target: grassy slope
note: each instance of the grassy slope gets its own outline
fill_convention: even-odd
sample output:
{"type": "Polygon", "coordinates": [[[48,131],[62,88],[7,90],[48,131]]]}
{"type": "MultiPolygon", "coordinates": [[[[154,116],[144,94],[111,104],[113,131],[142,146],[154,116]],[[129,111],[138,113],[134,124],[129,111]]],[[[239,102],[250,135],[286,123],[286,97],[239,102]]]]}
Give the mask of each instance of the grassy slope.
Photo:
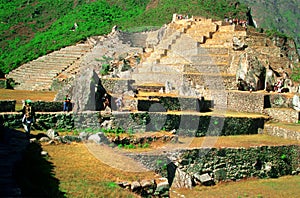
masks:
{"type": "Polygon", "coordinates": [[[273,29],[282,32],[295,38],[297,44],[299,49],[300,37],[300,18],[299,11],[300,5],[299,1],[291,0],[287,1],[283,0],[268,0],[264,1],[256,0],[242,0],[240,1],[246,3],[251,6],[253,17],[257,20],[259,27],[266,29],[273,29]]]}
{"type": "Polygon", "coordinates": [[[75,43],[89,36],[107,34],[116,23],[124,29],[143,26],[160,26],[170,21],[173,13],[208,16],[216,18],[221,18],[225,15],[238,16],[244,16],[246,10],[244,6],[235,7],[234,0],[221,0],[216,2],[212,0],[208,0],[204,1],[200,0],[165,0],[161,1],[153,0],[100,0],[88,1],[58,0],[54,1],[50,0],[0,0],[0,76],[8,72],[24,63],[50,52],[75,43]],[[76,21],[78,25],[77,31],[70,31],[76,21]],[[147,6],[149,2],[151,6],[147,6]]]}

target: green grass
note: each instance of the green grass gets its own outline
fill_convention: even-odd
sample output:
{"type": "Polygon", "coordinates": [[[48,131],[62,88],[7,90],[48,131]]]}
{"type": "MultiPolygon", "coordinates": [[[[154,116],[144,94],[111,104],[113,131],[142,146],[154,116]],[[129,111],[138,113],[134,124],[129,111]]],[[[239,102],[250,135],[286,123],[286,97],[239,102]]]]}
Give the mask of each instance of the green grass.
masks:
{"type": "Polygon", "coordinates": [[[178,13],[211,17],[221,19],[225,15],[242,18],[246,18],[245,14],[247,10],[246,6],[235,7],[233,0],[222,0],[218,1],[210,0],[203,1],[187,0],[170,0],[158,1],[158,5],[154,5],[146,9],[147,5],[156,1],[148,0],[84,0],[79,1],[67,0],[16,0],[12,1],[4,0],[0,0],[0,77],[24,63],[61,48],[83,40],[90,36],[101,35],[109,33],[114,25],[118,25],[122,30],[135,31],[143,31],[149,28],[156,27],[160,27],[164,24],[170,22],[173,13],[178,13]],[[71,31],[75,22],[79,25],[76,31],[71,31]]]}

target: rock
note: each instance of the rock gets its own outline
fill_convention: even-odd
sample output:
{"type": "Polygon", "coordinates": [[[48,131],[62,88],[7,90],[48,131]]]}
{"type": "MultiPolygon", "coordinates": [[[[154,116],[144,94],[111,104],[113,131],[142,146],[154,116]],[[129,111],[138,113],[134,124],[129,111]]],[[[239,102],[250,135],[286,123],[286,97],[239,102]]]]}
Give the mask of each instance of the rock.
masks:
{"type": "Polygon", "coordinates": [[[300,111],[300,100],[298,95],[294,95],[292,101],[293,108],[298,111],[300,111]]]}
{"type": "Polygon", "coordinates": [[[134,192],[139,192],[141,189],[141,184],[139,182],[135,181],[131,183],[131,191],[134,192]]]}
{"type": "Polygon", "coordinates": [[[89,136],[87,140],[90,141],[92,141],[99,144],[100,142],[101,144],[101,139],[99,135],[98,134],[94,134],[90,136],[89,136]]]}
{"type": "Polygon", "coordinates": [[[41,142],[49,142],[50,140],[50,138],[48,137],[43,137],[38,140],[41,142]]]}
{"type": "Polygon", "coordinates": [[[37,143],[38,142],[36,138],[32,138],[28,141],[30,141],[30,143],[37,143]]]}
{"type": "Polygon", "coordinates": [[[47,136],[51,139],[56,139],[54,138],[59,136],[59,134],[55,131],[53,130],[55,129],[49,129],[47,132],[47,136]]]}
{"type": "Polygon", "coordinates": [[[208,186],[213,185],[214,183],[213,178],[208,174],[207,173],[205,174],[200,175],[196,173],[195,175],[194,173],[194,177],[202,183],[203,185],[208,186]]]}
{"type": "Polygon", "coordinates": [[[41,155],[44,156],[48,156],[48,153],[45,151],[41,151],[41,155]]]}
{"type": "Polygon", "coordinates": [[[82,140],[87,140],[88,138],[91,134],[86,132],[83,132],[79,133],[79,138],[82,140]]]}
{"type": "Polygon", "coordinates": [[[233,37],[233,50],[244,50],[246,47],[247,49],[247,45],[242,41],[238,38],[237,37],[233,37]]]}
{"type": "Polygon", "coordinates": [[[175,175],[172,185],[173,188],[192,188],[192,180],[191,176],[187,173],[178,168],[177,168],[175,172],[175,175]]]}
{"type": "Polygon", "coordinates": [[[64,141],[69,142],[67,141],[74,142],[81,142],[82,140],[80,137],[76,136],[67,136],[69,135],[63,137],[64,141]]]}
{"type": "Polygon", "coordinates": [[[166,178],[160,178],[158,182],[157,181],[157,185],[154,195],[161,195],[169,191],[170,186],[168,182],[168,179],[166,178]]]}
{"type": "Polygon", "coordinates": [[[106,92],[98,76],[95,71],[91,68],[87,67],[81,71],[79,76],[74,80],[74,84],[72,94],[72,101],[74,101],[74,106],[73,111],[75,112],[86,111],[90,110],[93,111],[97,111],[102,109],[102,103],[100,102],[102,97],[106,92]]]}

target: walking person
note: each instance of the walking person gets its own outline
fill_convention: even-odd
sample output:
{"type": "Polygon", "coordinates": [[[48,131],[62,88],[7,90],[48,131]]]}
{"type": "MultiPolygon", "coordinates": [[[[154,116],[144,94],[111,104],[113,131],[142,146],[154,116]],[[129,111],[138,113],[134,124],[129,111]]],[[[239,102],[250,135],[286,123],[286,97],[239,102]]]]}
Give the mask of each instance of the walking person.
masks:
{"type": "Polygon", "coordinates": [[[33,107],[32,108],[32,104],[31,100],[27,99],[26,101],[25,99],[25,104],[22,110],[22,123],[27,137],[31,136],[30,135],[31,127],[35,120],[35,111],[33,107]]]}

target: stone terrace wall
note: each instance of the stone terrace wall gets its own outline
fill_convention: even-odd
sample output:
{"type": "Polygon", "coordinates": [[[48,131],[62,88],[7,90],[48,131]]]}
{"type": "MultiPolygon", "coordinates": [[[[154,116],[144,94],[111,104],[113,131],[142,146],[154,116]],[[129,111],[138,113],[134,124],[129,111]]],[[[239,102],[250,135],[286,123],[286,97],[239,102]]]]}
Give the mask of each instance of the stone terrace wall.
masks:
{"type": "Polygon", "coordinates": [[[11,112],[15,111],[16,100],[0,100],[0,112],[11,112]]]}
{"type": "Polygon", "coordinates": [[[264,178],[268,177],[275,178],[281,176],[293,174],[296,170],[300,168],[300,145],[292,145],[290,146],[268,146],[245,148],[206,148],[181,151],[172,155],[177,160],[173,160],[179,169],[189,174],[192,179],[199,181],[199,177],[204,174],[212,178],[213,182],[236,180],[253,177],[264,178]]]}
{"type": "Polygon", "coordinates": [[[264,118],[253,118],[231,117],[227,117],[214,115],[210,116],[204,115],[184,115],[166,113],[152,112],[139,112],[135,113],[123,112],[122,113],[114,114],[115,118],[113,120],[114,126],[118,126],[126,130],[131,129],[135,131],[141,130],[142,132],[147,131],[154,131],[163,130],[170,131],[176,128],[176,134],[181,135],[196,137],[207,136],[218,136],[249,134],[258,134],[263,128],[265,120],[264,118]]]}
{"type": "Polygon", "coordinates": [[[263,113],[264,105],[264,95],[260,94],[245,92],[228,92],[228,98],[227,100],[228,104],[227,108],[230,110],[232,110],[240,112],[248,112],[263,113]]]}
{"type": "Polygon", "coordinates": [[[276,126],[275,126],[271,124],[267,124],[264,126],[264,130],[263,133],[266,134],[273,136],[282,137],[282,138],[298,140],[300,141],[300,133],[299,131],[291,130],[287,128],[276,126]]]}
{"type": "MultiPolygon", "coordinates": [[[[32,103],[33,107],[34,107],[36,112],[56,112],[63,111],[63,102],[45,101],[35,101],[33,102],[32,103]]],[[[69,106],[72,107],[72,105],[69,106]]]]}
{"type": "Polygon", "coordinates": [[[300,120],[300,112],[295,110],[291,108],[268,108],[264,110],[265,113],[269,115],[272,119],[274,119],[285,122],[296,123],[300,120]]]}
{"type": "Polygon", "coordinates": [[[204,112],[209,110],[209,108],[212,108],[212,101],[197,98],[193,97],[153,97],[153,98],[146,100],[138,100],[138,105],[137,107],[139,111],[161,112],[164,112],[169,110],[172,111],[198,111],[204,112]]]}
{"type": "Polygon", "coordinates": [[[247,91],[242,92],[242,91],[236,92],[238,91],[229,91],[228,94],[227,102],[228,104],[227,108],[230,110],[241,112],[245,112],[264,113],[264,109],[267,108],[292,108],[292,99],[289,95],[280,93],[276,94],[264,93],[253,92],[251,93],[247,91]]]}
{"type": "MultiPolygon", "coordinates": [[[[60,112],[52,113],[47,113],[37,112],[35,122],[33,127],[38,130],[47,130],[51,128],[54,129],[60,129],[64,130],[77,129],[92,128],[94,129],[99,128],[100,119],[99,121],[100,112],[87,111],[76,114],[60,112]]],[[[15,113],[1,113],[0,116],[3,119],[5,127],[14,128],[23,128],[21,121],[22,117],[21,113],[15,113]]]]}

